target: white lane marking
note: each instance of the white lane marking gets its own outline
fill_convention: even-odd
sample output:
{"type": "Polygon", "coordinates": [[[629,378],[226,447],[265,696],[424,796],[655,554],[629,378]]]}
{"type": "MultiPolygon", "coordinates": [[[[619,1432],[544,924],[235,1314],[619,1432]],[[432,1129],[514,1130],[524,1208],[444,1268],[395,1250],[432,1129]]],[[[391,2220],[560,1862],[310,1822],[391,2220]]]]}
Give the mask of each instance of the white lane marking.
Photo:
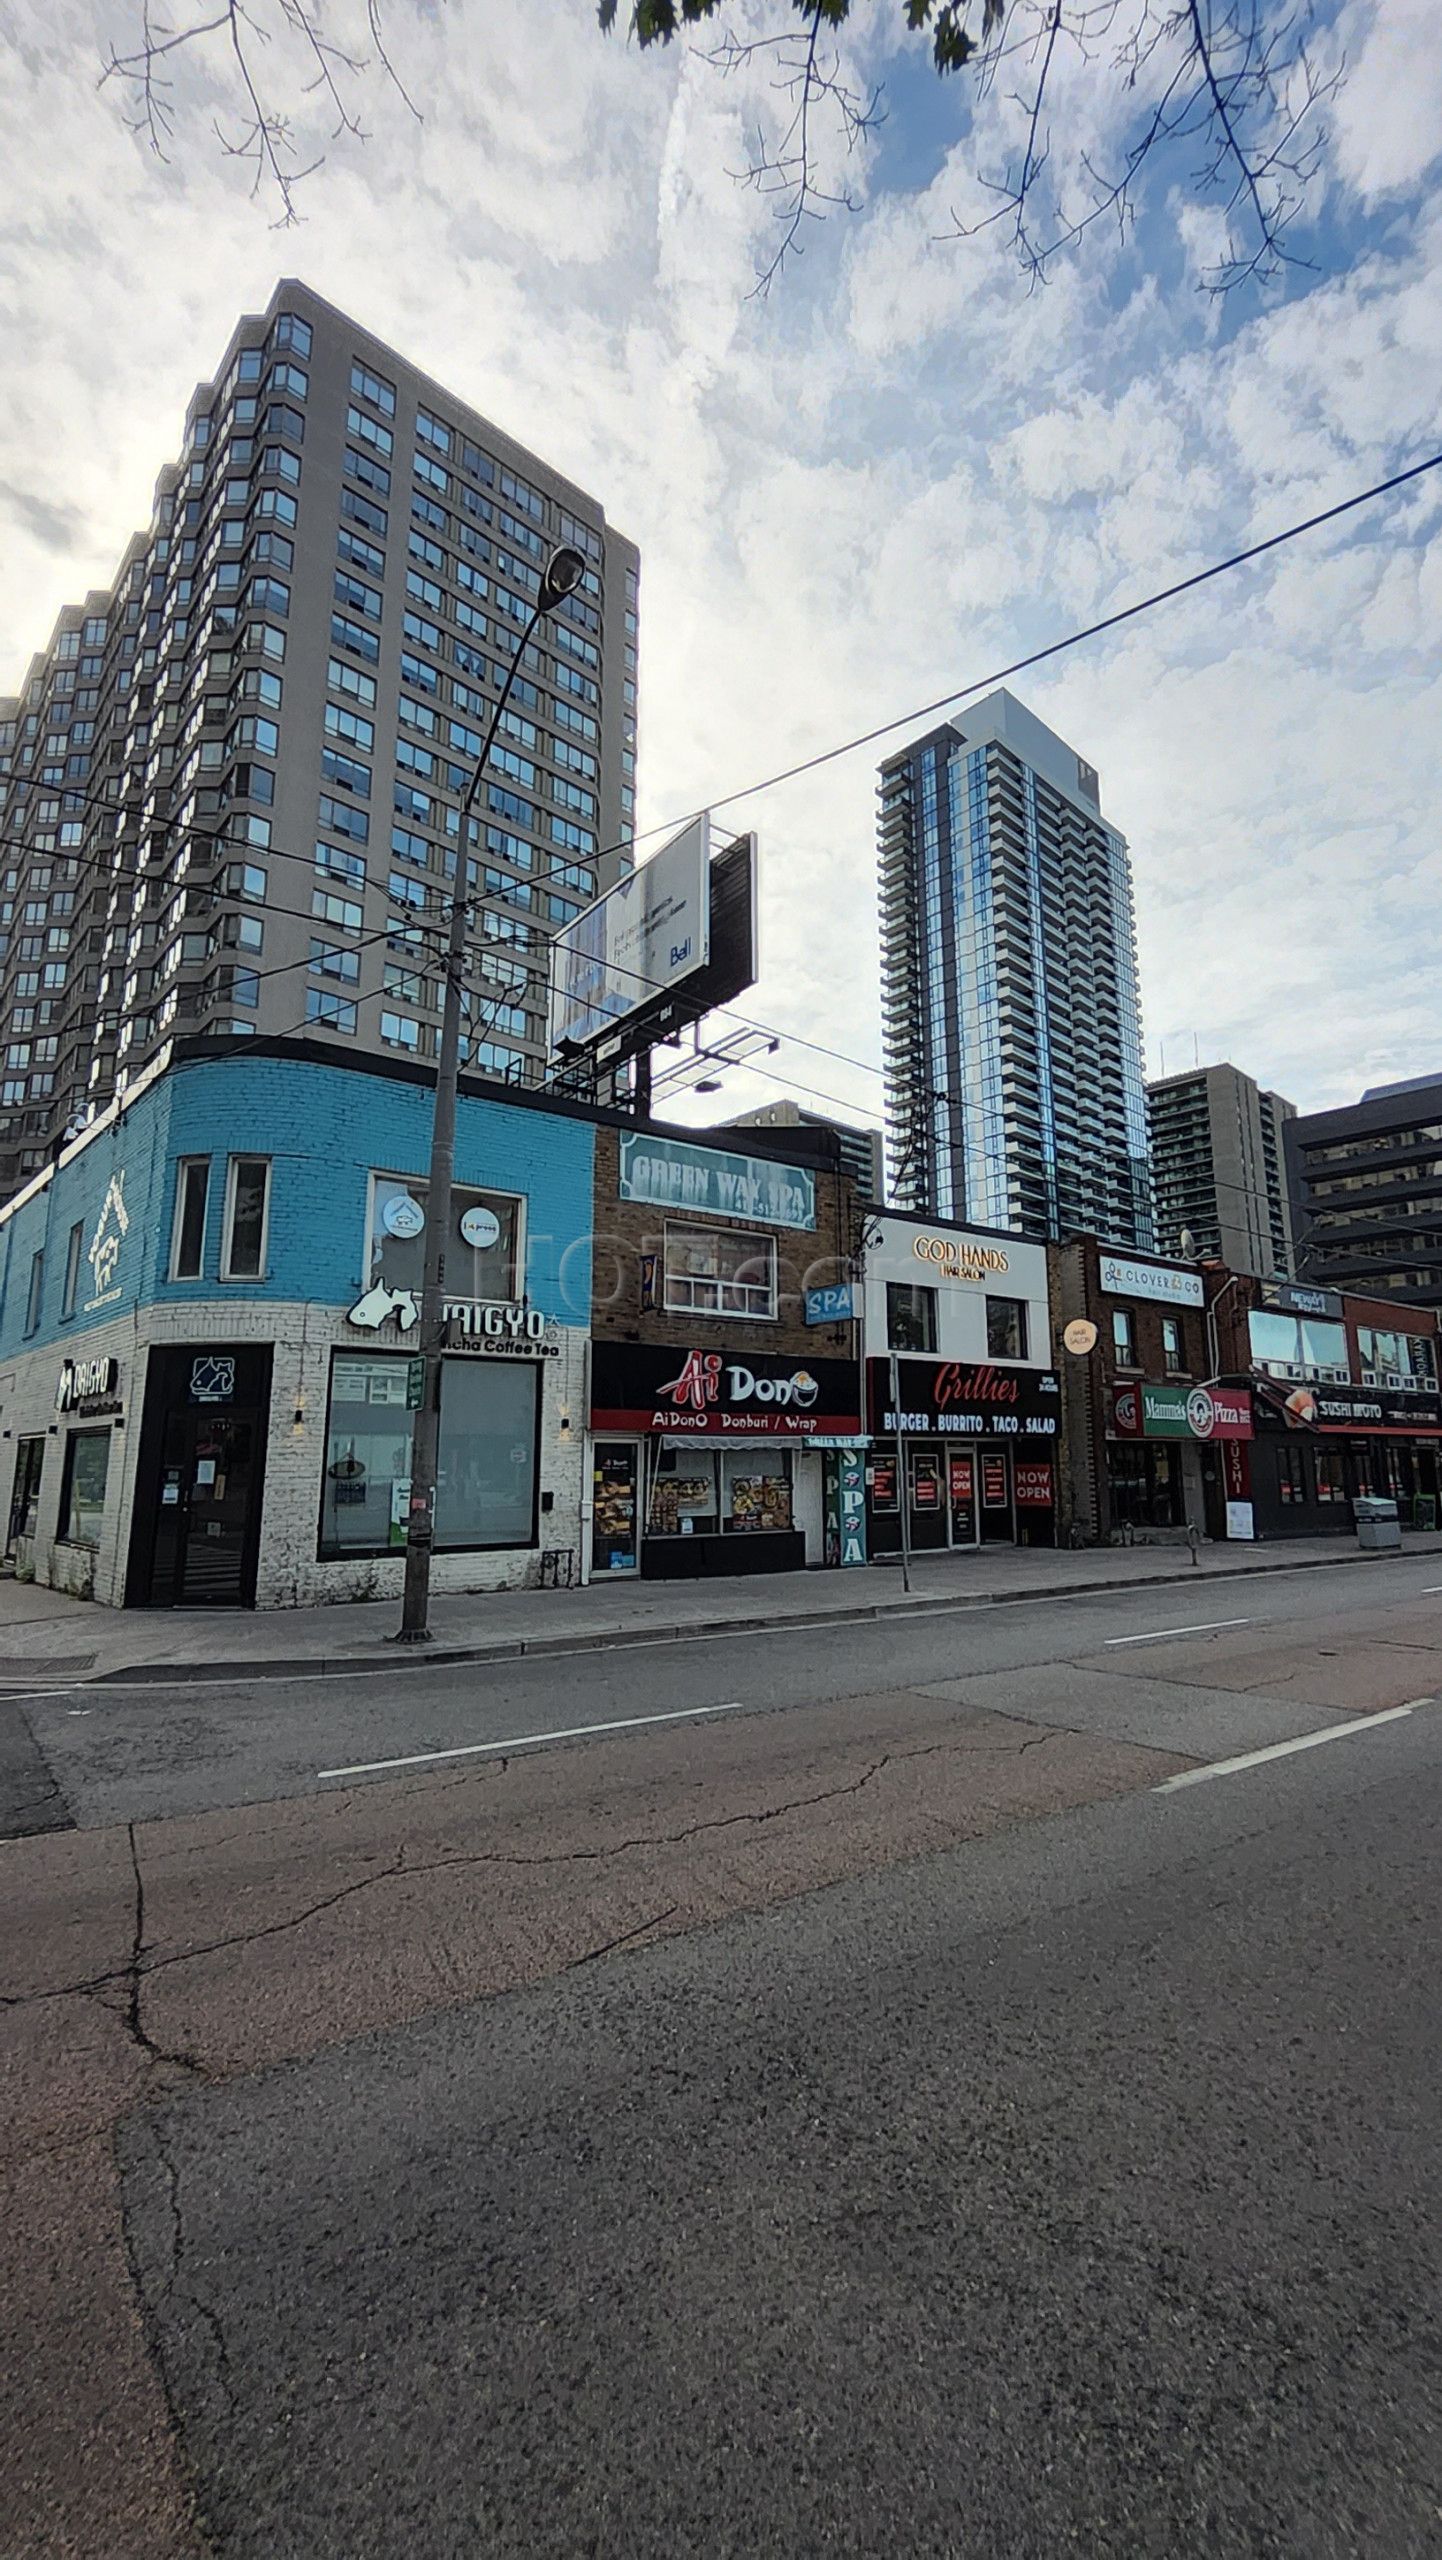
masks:
{"type": "Polygon", "coordinates": [[[1211,1779],[1233,1774],[1270,1761],[1302,1752],[1411,1715],[1418,1710],[1438,1703],[1433,1696],[1424,1696],[1387,1710],[1377,1711],[1303,1736],[1174,1775],[1157,1786],[1153,1792],[1175,1792],[1211,1779]]]}
{"type": "Polygon", "coordinates": [[[1209,1632],[1253,1624],[1255,1620],[1249,1617],[1239,1617],[1215,1622],[1203,1622],[1105,1640],[1107,1648],[1169,1639],[1203,1632],[1209,1632]]]}
{"type": "Polygon", "coordinates": [[[319,1779],[335,1779],[415,1766],[467,1756],[510,1752],[524,1747],[740,1711],[743,1702],[734,1701],[516,1736],[469,1746],[461,1746],[316,1772],[319,1779]]]}
{"type": "Polygon", "coordinates": [[[1442,1585],[1436,1586],[1424,1586],[1421,1596],[1435,1596],[1442,1592],[1442,1585]]]}
{"type": "MultiPolygon", "coordinates": [[[[1147,1586],[1099,1584],[1028,1598],[1026,1594],[982,1600],[919,1600],[912,1609],[884,1607],[876,1618],[816,1620],[806,1616],[775,1621],[766,1631],[770,1637],[844,1631],[845,1627],[888,1629],[897,1617],[903,1621],[1001,1610],[1048,1609],[1078,1602],[1131,1601],[1147,1586]]],[[[604,1653],[642,1652],[682,1642],[723,1642],[730,1636],[758,1631],[702,1625],[630,1640],[622,1646],[609,1641],[605,1631],[541,1654],[522,1651],[463,1660],[443,1655],[430,1666],[445,1675],[509,1667],[534,1668],[545,1663],[604,1653]]],[[[183,1679],[137,1679],[126,1677],[62,1683],[23,1691],[0,1690],[0,1706],[91,1692],[101,1697],[140,1694],[160,1699],[167,1689],[182,1690],[188,1685],[183,1679]]],[[[371,1665],[359,1658],[345,1663],[344,1670],[288,1671],[282,1677],[287,1687],[344,1677],[347,1681],[408,1676],[393,1663],[371,1665]]],[[[254,1671],[188,1684],[207,1691],[270,1685],[263,1658],[254,1671]]],[[[1330,1570],[1354,1570],[1341,1560],[1334,1564],[1265,1569],[1269,1583],[1330,1570]]],[[[1259,1567],[1209,1570],[1207,1578],[1219,1581],[1256,1577],[1259,1567]]],[[[1399,1555],[1390,1560],[1414,1565],[1420,1558],[1399,1555]]],[[[424,1655],[410,1657],[415,1668],[424,1667],[424,1655]]]]}

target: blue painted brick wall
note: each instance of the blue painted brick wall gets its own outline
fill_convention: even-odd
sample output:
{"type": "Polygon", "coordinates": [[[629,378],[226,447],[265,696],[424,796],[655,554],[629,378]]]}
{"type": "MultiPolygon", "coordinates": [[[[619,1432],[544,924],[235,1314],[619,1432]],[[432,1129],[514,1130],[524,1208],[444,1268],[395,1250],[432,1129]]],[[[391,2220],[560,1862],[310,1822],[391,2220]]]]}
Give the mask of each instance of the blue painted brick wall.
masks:
{"type": "MultiPolygon", "coordinates": [[[[0,1219],[0,1358],[69,1338],[143,1303],[274,1297],[347,1307],[362,1287],[367,1181],[372,1170],[425,1179],[433,1105],[431,1089],[301,1058],[226,1057],[177,1064],[55,1175],[42,1192],[0,1219]],[[264,1282],[220,1283],[218,1276],[228,1156],[265,1155],[272,1163],[268,1267],[264,1282]],[[114,1175],[120,1175],[129,1225],[114,1272],[114,1295],[98,1308],[91,1263],[83,1258],[75,1314],[60,1314],[70,1228],[80,1221],[88,1257],[114,1175]],[[211,1158],[203,1278],[168,1281],[179,1160],[211,1158]],[[32,1335],[24,1332],[32,1254],[43,1245],[47,1254],[41,1323],[32,1335]]],[[[526,1199],[527,1293],[533,1306],[562,1323],[589,1325],[594,1132],[588,1123],[463,1093],[458,1110],[456,1177],[458,1183],[520,1194],[526,1199]]]]}

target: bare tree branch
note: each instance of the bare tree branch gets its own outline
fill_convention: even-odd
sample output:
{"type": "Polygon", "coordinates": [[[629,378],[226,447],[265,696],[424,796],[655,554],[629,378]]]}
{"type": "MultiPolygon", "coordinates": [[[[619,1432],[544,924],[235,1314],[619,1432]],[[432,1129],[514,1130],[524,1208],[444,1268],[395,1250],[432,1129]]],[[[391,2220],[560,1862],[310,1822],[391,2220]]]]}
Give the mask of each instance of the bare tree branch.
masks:
{"type": "Polygon", "coordinates": [[[367,73],[377,67],[418,121],[420,113],[393,64],[384,39],[383,0],[341,0],[341,24],[348,10],[357,35],[350,43],[328,32],[324,0],[229,0],[188,25],[161,24],[151,0],[142,0],[136,44],[126,52],[111,48],[100,83],[114,82],[130,96],[129,121],[161,161],[169,160],[177,113],[174,59],[183,53],[212,64],[223,86],[227,56],[238,120],[229,124],[218,114],[212,125],[223,155],[252,164],[252,196],[270,195],[278,207],[278,228],[300,220],[294,190],[324,164],[324,151],[305,159],[285,94],[323,102],[333,121],[331,138],[367,139],[353,100],[367,73]],[[267,56],[278,38],[285,65],[270,77],[267,56]]]}
{"type": "Polygon", "coordinates": [[[766,197],[777,199],[775,215],[781,234],[773,253],[759,268],[752,297],[764,297],[790,255],[804,253],[803,225],[822,217],[827,209],[855,210],[855,200],[849,191],[824,190],[816,179],[811,120],[818,107],[828,104],[837,116],[848,152],[881,121],[878,92],[864,99],[842,76],[839,56],[823,54],[821,42],[827,18],[825,0],[818,0],[804,30],[749,41],[727,36],[705,58],[723,72],[733,73],[765,53],[773,55],[773,87],[790,101],[790,116],[778,139],[769,146],[758,131],[749,165],[736,175],[766,197]]]}

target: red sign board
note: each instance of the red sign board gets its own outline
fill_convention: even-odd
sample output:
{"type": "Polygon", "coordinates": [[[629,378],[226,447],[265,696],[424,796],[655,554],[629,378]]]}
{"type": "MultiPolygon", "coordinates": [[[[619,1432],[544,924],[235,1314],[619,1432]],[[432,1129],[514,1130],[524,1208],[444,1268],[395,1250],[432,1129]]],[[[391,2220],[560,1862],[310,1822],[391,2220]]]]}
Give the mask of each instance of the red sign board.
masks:
{"type": "Polygon", "coordinates": [[[1031,1463],[1018,1460],[1015,1467],[1015,1497],[1018,1507],[1037,1508],[1051,1508],[1053,1501],[1053,1472],[1050,1463],[1031,1463]]]}
{"type": "Polygon", "coordinates": [[[950,1499],[953,1506],[959,1507],[971,1504],[974,1493],[973,1459],[971,1454],[952,1451],[949,1455],[949,1483],[950,1499]]]}
{"type": "Polygon", "coordinates": [[[860,1436],[860,1369],[840,1360],[809,1360],[753,1349],[674,1349],[597,1340],[592,1349],[592,1428],[599,1431],[656,1433],[671,1436],[794,1439],[860,1436]]]}
{"type": "Polygon", "coordinates": [[[1217,1441],[1250,1440],[1253,1432],[1250,1393],[1214,1385],[1157,1385],[1143,1383],[1116,1388],[1112,1400],[1112,1428],[1117,1436],[1217,1441]]]}

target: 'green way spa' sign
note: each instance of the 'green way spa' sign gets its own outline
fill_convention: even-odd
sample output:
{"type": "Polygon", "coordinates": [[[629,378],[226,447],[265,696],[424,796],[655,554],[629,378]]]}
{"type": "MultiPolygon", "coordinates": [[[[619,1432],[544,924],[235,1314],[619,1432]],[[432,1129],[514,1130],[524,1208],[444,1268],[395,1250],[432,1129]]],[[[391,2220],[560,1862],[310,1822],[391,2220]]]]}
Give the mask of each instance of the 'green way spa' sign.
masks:
{"type": "Polygon", "coordinates": [[[815,1182],[809,1171],[789,1165],[656,1138],[648,1134],[628,1133],[620,1137],[619,1195],[623,1201],[734,1217],[796,1229],[816,1228],[815,1182]]]}

